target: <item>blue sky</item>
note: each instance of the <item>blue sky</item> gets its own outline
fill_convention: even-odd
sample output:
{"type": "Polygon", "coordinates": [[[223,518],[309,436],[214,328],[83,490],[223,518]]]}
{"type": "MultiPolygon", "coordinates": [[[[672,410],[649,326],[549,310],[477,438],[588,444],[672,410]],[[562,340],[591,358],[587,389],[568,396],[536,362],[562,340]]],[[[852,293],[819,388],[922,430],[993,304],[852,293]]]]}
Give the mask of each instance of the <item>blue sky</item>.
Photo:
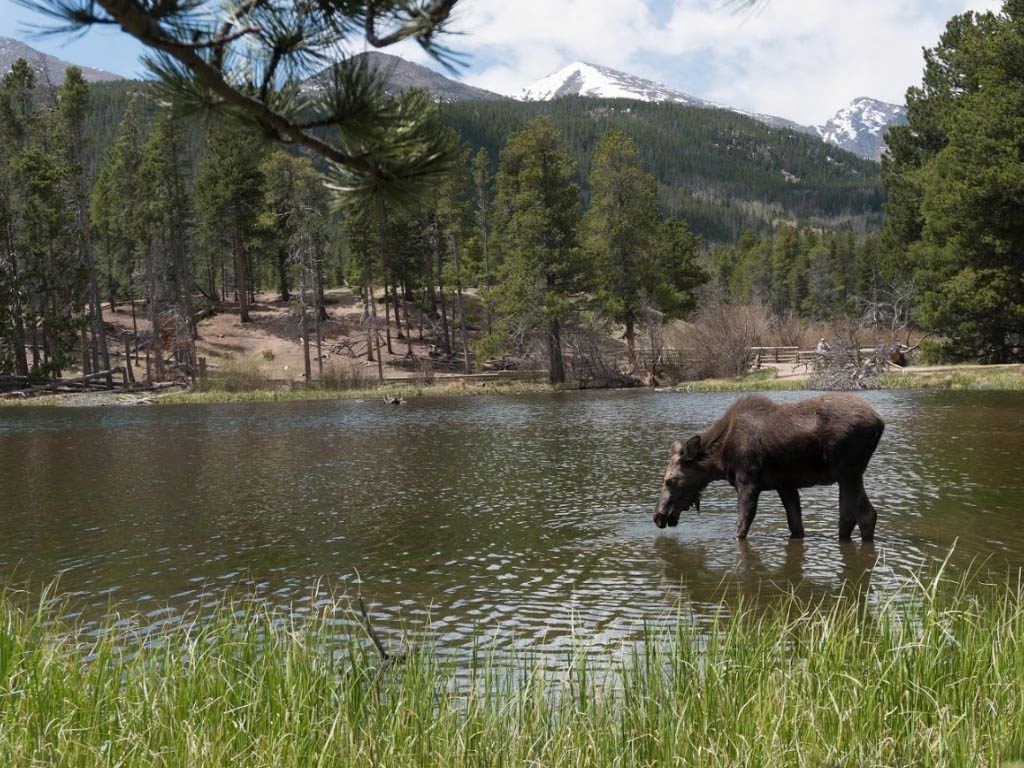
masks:
{"type": "MultiPolygon", "coordinates": [[[[455,25],[462,34],[449,40],[452,47],[464,54],[467,62],[459,77],[471,84],[512,95],[534,81],[578,59],[645,76],[705,99],[744,109],[778,115],[806,123],[820,123],[857,96],[869,96],[900,103],[907,87],[920,81],[922,47],[934,45],[948,18],[965,10],[999,9],[1000,0],[764,0],[755,10],[738,10],[719,0],[461,0],[455,25]]],[[[16,37],[41,50],[79,64],[102,68],[127,76],[140,73],[139,46],[117,29],[94,29],[82,37],[30,37],[25,25],[44,20],[8,0],[0,0],[0,35],[16,37]]],[[[417,47],[405,44],[389,51],[426,64],[417,47]]]]}

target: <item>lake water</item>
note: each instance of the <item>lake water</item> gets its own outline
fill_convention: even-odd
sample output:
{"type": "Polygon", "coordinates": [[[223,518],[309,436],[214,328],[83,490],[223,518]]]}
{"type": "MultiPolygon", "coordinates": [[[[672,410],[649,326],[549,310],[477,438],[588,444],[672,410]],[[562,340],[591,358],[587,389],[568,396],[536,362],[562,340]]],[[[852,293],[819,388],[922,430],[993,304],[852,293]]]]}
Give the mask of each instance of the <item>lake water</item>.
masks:
{"type": "MultiPolygon", "coordinates": [[[[839,593],[845,581],[859,582],[870,600],[900,588],[914,571],[935,567],[950,553],[954,570],[976,561],[1000,571],[1024,567],[1024,393],[866,393],[888,425],[865,479],[880,520],[875,544],[838,543],[836,487],[802,491],[807,539],[790,542],[780,501],[765,493],[748,542],[734,542],[735,493],[724,482],[708,487],[700,514],[685,512],[678,528],[659,531],[650,519],[671,442],[705,429],[738,395],[618,392],[418,399],[398,408],[377,400],[88,409],[0,408],[0,574],[7,583],[34,589],[56,578],[69,611],[85,623],[98,622],[113,606],[155,628],[228,593],[243,593],[303,613],[331,591],[350,598],[362,592],[382,633],[417,635],[429,626],[447,648],[466,648],[474,634],[542,652],[563,650],[575,635],[600,647],[633,635],[642,623],[682,612],[704,617],[738,594],[753,602],[772,601],[791,588],[810,597],[839,593]]],[[[787,402],[808,393],[772,393],[787,402]]]]}

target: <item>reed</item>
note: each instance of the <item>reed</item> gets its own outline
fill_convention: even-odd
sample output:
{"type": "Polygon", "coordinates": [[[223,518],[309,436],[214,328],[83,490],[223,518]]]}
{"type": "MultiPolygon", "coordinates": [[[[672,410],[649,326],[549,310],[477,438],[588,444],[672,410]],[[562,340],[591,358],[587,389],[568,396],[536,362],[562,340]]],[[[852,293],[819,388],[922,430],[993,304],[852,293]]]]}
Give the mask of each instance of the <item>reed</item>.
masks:
{"type": "Polygon", "coordinates": [[[366,638],[346,634],[334,604],[307,618],[283,615],[251,603],[227,601],[216,609],[154,634],[145,634],[129,621],[112,619],[100,632],[82,633],[54,610],[9,590],[0,594],[0,764],[14,766],[389,766],[815,766],[1005,766],[1024,756],[1024,588],[1018,577],[985,584],[968,575],[949,584],[941,575],[889,600],[865,601],[853,593],[808,605],[794,596],[769,606],[734,605],[707,624],[682,618],[646,629],[646,636],[603,665],[578,637],[575,651],[556,672],[527,661],[480,652],[456,668],[423,646],[399,662],[385,666],[366,638]]]}

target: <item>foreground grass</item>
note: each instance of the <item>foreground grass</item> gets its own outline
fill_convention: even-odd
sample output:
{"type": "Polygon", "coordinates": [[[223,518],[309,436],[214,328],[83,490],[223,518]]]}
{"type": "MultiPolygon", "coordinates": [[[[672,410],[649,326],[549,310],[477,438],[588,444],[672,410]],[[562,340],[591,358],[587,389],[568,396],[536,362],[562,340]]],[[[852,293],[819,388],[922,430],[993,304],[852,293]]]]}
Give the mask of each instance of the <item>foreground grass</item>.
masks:
{"type": "Polygon", "coordinates": [[[308,620],[283,619],[258,608],[227,604],[209,616],[143,641],[123,622],[84,636],[46,610],[31,610],[11,592],[0,596],[0,766],[389,766],[748,766],[999,766],[1024,756],[1024,588],[1017,581],[968,589],[966,580],[948,590],[929,583],[917,586],[908,603],[885,603],[868,615],[853,596],[812,607],[793,599],[765,611],[741,607],[702,630],[685,620],[665,632],[654,631],[610,673],[594,673],[582,648],[557,675],[523,665],[512,673],[478,656],[460,677],[425,649],[382,671],[372,649],[340,637],[330,611],[308,620]]]}

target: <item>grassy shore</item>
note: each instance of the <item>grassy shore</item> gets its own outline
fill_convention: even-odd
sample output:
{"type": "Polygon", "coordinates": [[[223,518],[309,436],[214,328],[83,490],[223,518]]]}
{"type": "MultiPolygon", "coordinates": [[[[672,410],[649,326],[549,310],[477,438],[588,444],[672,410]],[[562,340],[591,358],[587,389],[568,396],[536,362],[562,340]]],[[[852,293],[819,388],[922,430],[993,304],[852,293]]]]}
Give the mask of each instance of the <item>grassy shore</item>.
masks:
{"type": "Polygon", "coordinates": [[[329,766],[665,766],[1005,766],[1024,756],[1024,590],[1018,579],[976,587],[965,580],[955,585],[919,584],[909,596],[867,610],[853,595],[809,607],[794,598],[769,608],[732,607],[731,616],[702,629],[685,620],[666,630],[655,630],[609,672],[596,673],[584,646],[555,674],[524,663],[512,672],[482,654],[458,675],[425,648],[384,669],[368,641],[340,637],[333,609],[308,619],[289,619],[250,605],[224,605],[212,613],[153,637],[137,637],[128,622],[112,622],[102,633],[82,634],[46,609],[34,609],[10,591],[0,596],[0,764],[14,766],[238,766],[247,768],[329,766]]]}
{"type": "MultiPolygon", "coordinates": [[[[413,381],[376,386],[365,379],[336,386],[291,387],[269,386],[258,381],[233,376],[224,379],[212,378],[203,387],[160,394],[144,393],[126,396],[117,392],[0,400],[0,406],[73,405],[101,404],[106,405],[131,404],[141,401],[156,404],[182,404],[360,399],[462,396],[485,394],[528,394],[576,391],[573,387],[536,382],[508,380],[478,381],[436,379],[432,384],[413,381]]],[[[893,390],[1024,391],[1024,366],[966,366],[930,372],[891,373],[884,376],[877,382],[880,389],[893,390]]],[[[680,383],[669,389],[676,392],[705,393],[759,391],[793,391],[806,389],[809,385],[805,379],[793,377],[778,378],[774,369],[766,368],[737,379],[711,379],[680,383]]]]}

